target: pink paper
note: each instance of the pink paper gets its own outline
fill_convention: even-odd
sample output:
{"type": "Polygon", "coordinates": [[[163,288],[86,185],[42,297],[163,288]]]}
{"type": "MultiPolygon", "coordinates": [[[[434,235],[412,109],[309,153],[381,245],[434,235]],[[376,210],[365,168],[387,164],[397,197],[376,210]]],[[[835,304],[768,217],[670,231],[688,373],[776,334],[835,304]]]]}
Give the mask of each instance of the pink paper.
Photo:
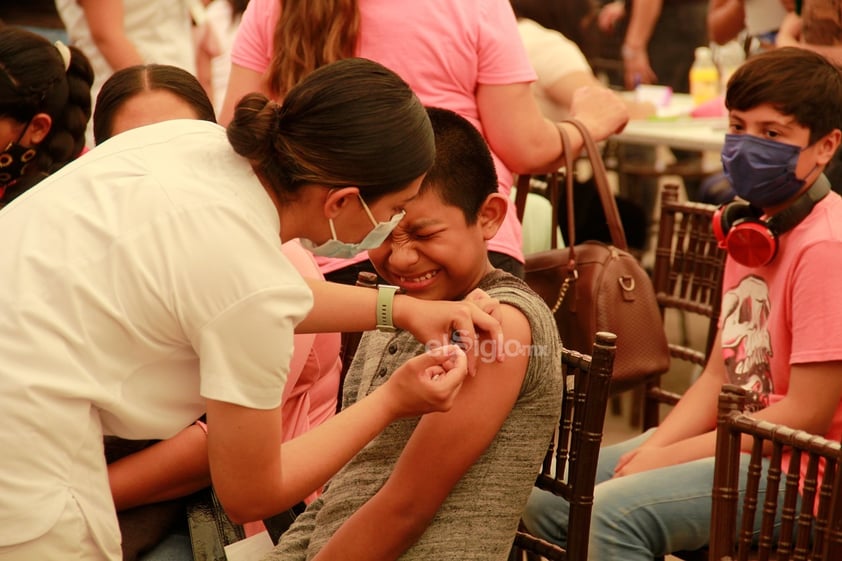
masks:
{"type": "Polygon", "coordinates": [[[727,116],[727,111],[724,104],[724,96],[720,95],[695,107],[689,114],[693,117],[716,117],[727,116]]]}

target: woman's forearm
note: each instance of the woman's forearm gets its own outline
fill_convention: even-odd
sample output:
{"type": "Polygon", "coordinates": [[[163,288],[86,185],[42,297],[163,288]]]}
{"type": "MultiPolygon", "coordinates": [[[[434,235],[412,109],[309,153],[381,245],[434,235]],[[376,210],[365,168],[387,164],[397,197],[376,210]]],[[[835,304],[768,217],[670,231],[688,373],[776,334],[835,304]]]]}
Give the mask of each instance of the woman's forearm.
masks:
{"type": "Polygon", "coordinates": [[[384,385],[360,402],[344,410],[340,414],[280,446],[280,422],[267,416],[263,425],[250,422],[264,416],[260,412],[220,402],[208,402],[209,455],[212,467],[214,487],[229,516],[234,522],[243,523],[262,519],[291,507],[319,488],[376,435],[396,417],[387,389],[384,385]]]}
{"type": "Polygon", "coordinates": [[[712,40],[718,44],[722,45],[735,38],[745,26],[744,20],[745,18],[743,0],[713,0],[709,7],[707,22],[708,31],[712,40]]]}

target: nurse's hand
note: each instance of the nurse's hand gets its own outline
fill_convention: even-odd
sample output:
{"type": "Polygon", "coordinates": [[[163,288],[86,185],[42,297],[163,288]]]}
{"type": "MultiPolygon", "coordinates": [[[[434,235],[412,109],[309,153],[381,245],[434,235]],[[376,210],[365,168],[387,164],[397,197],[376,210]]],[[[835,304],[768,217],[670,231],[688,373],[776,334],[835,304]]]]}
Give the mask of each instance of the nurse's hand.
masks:
{"type": "Polygon", "coordinates": [[[468,372],[472,375],[476,373],[476,361],[481,358],[503,361],[503,336],[500,321],[494,317],[495,311],[488,298],[478,298],[474,295],[461,302],[422,300],[403,295],[395,296],[393,311],[393,320],[395,325],[409,331],[420,342],[429,348],[440,347],[455,343],[465,351],[467,358],[468,372]],[[484,333],[484,339],[496,342],[489,348],[480,348],[478,331],[484,333]]]}
{"type": "Polygon", "coordinates": [[[472,303],[478,306],[481,310],[490,315],[500,323],[502,319],[501,305],[499,300],[490,296],[484,291],[478,288],[470,292],[463,300],[463,301],[472,303]]]}
{"type": "Polygon", "coordinates": [[[394,408],[395,417],[411,417],[431,412],[448,411],[452,406],[459,390],[467,374],[467,359],[465,354],[457,345],[448,345],[430,349],[423,354],[409,360],[394,371],[387,382],[382,386],[381,391],[391,392],[387,403],[394,408]]]}

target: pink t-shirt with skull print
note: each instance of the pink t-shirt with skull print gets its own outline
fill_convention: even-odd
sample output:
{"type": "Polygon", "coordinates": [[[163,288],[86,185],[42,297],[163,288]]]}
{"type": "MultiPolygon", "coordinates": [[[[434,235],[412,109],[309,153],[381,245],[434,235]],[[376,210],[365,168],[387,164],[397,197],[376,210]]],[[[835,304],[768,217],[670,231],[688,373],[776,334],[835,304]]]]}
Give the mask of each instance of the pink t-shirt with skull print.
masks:
{"type": "MultiPolygon", "coordinates": [[[[746,267],[729,258],[726,263],[720,321],[722,353],[730,382],[758,392],[763,402],[768,404],[780,401],[788,392],[791,365],[842,360],[842,269],[839,265],[842,258],[842,198],[831,191],[798,226],[778,237],[778,252],[770,264],[756,268],[746,267]]],[[[835,413],[830,429],[824,436],[837,442],[842,436],[842,404],[835,413]]],[[[783,462],[788,465],[788,455],[783,462]]]]}

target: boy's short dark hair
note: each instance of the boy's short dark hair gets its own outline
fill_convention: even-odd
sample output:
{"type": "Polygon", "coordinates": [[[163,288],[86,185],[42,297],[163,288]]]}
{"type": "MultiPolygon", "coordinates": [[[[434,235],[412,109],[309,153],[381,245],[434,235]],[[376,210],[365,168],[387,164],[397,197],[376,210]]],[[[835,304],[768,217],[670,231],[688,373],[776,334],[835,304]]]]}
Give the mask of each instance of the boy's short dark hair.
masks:
{"type": "Polygon", "coordinates": [[[436,190],[446,204],[460,208],[464,215],[468,225],[476,222],[480,208],[490,194],[497,192],[497,178],[492,156],[484,139],[477,129],[468,121],[454,112],[440,108],[428,107],[427,111],[433,128],[436,148],[434,164],[426,176],[421,187],[421,193],[431,189],[436,190]]]}
{"type": "Polygon", "coordinates": [[[763,104],[769,104],[782,114],[792,116],[801,125],[809,129],[811,144],[835,129],[842,129],[842,76],[839,69],[822,56],[808,50],[792,47],[782,47],[752,56],[736,70],[728,82],[725,103],[727,110],[747,111],[763,104]]]}

